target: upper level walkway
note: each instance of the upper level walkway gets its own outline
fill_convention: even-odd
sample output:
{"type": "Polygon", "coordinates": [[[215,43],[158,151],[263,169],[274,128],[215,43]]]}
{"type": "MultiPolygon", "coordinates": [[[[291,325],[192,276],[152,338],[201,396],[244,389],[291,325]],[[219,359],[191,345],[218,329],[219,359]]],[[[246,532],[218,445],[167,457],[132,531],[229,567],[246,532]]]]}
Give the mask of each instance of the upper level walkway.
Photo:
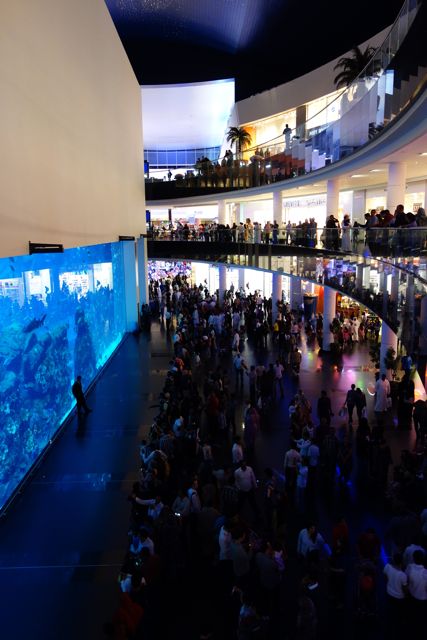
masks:
{"type": "Polygon", "coordinates": [[[270,223],[270,231],[266,233],[266,226],[241,224],[232,226],[226,225],[196,226],[180,224],[176,227],[153,227],[149,233],[149,237],[154,240],[166,240],[212,241],[255,244],[254,239],[258,238],[256,244],[267,244],[332,250],[385,258],[402,258],[427,257],[427,226],[409,226],[404,227],[374,226],[368,228],[363,226],[344,227],[335,220],[335,228],[319,227],[311,220],[303,223],[274,226],[270,223]]]}
{"type": "Polygon", "coordinates": [[[417,268],[409,259],[403,260],[393,259],[388,261],[372,257],[326,249],[316,249],[292,245],[282,245],[214,242],[156,241],[148,240],[148,259],[169,259],[203,261],[235,267],[247,267],[268,270],[292,277],[296,277],[317,284],[328,286],[362,304],[375,313],[393,329],[409,353],[423,353],[425,348],[424,341],[420,337],[420,327],[425,322],[427,281],[418,274],[417,268]]]}

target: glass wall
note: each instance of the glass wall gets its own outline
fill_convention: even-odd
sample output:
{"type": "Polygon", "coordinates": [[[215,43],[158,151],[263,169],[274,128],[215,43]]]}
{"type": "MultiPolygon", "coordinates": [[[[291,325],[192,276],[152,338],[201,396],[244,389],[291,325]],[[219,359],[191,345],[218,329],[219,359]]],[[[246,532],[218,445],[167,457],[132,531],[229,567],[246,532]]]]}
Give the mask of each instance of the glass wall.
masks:
{"type": "Polygon", "coordinates": [[[13,257],[0,259],[0,504],[1,508],[51,439],[74,405],[71,389],[72,383],[77,375],[81,375],[84,388],[88,386],[120,342],[126,330],[125,289],[122,243],[114,243],[67,250],[63,253],[13,257]]]}

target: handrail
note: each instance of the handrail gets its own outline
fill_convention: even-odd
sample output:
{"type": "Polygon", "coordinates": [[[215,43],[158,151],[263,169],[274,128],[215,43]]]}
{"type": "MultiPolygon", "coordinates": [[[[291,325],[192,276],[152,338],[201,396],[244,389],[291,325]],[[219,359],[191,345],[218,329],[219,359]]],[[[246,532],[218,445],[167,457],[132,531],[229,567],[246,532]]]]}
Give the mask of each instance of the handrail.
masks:
{"type": "Polygon", "coordinates": [[[416,274],[405,269],[404,265],[382,259],[337,251],[313,249],[281,245],[261,245],[245,243],[219,242],[179,242],[171,243],[148,241],[148,259],[178,259],[223,263],[235,266],[253,267],[299,277],[317,284],[329,286],[359,302],[377,314],[395,331],[409,353],[416,353],[418,348],[417,342],[421,332],[415,328],[420,321],[421,305],[419,298],[427,296],[427,281],[416,274]],[[387,276],[391,276],[391,293],[387,288],[387,276]],[[377,277],[372,280],[370,276],[372,269],[377,277]]]}
{"type": "Polygon", "coordinates": [[[169,240],[175,241],[202,242],[216,240],[227,242],[255,244],[269,244],[283,246],[295,246],[336,251],[366,255],[384,258],[404,258],[427,257],[427,226],[407,227],[375,227],[367,228],[363,226],[349,227],[345,230],[341,227],[332,228],[312,226],[308,225],[284,225],[276,227],[272,225],[267,235],[265,228],[258,226],[258,233],[253,227],[249,229],[242,226],[229,227],[222,225],[216,225],[195,227],[191,225],[169,228],[151,227],[150,236],[154,241],[169,240]]]}

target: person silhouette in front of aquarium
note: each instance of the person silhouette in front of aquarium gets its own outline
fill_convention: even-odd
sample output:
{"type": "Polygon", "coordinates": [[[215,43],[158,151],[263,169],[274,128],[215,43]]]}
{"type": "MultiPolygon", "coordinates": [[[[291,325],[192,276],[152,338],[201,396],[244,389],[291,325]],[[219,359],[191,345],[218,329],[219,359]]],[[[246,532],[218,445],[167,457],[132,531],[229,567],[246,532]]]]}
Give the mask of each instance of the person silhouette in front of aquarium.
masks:
{"type": "Polygon", "coordinates": [[[85,397],[82,386],[81,377],[79,374],[76,379],[72,387],[72,393],[76,400],[77,406],[77,411],[79,418],[82,414],[83,409],[86,415],[92,411],[87,405],[85,397]]]}

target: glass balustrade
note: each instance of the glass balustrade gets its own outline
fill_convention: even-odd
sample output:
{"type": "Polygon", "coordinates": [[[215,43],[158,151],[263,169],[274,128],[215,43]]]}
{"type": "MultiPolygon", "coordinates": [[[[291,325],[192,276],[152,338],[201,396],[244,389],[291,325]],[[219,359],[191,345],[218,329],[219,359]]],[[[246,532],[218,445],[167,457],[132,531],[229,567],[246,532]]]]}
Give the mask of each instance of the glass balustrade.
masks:
{"type": "Polygon", "coordinates": [[[325,251],[304,249],[306,255],[287,255],[296,250],[291,247],[242,243],[181,243],[167,244],[157,242],[149,244],[149,258],[160,258],[162,246],[164,246],[164,256],[246,267],[277,271],[285,275],[298,277],[315,284],[329,286],[361,303],[388,323],[397,334],[408,353],[417,353],[420,332],[421,304],[422,299],[427,293],[427,275],[426,264],[418,258],[393,258],[386,260],[375,257],[329,250],[325,251]]]}
{"type": "MultiPolygon", "coordinates": [[[[331,228],[312,226],[307,224],[279,227],[267,235],[264,231],[259,231],[259,243],[266,244],[304,247],[322,249],[382,257],[427,257],[427,227],[400,228],[386,227],[378,227],[366,228],[361,226],[348,228],[345,232],[340,228],[331,228]]],[[[230,228],[213,226],[209,228],[201,226],[188,225],[175,228],[152,227],[149,232],[150,239],[157,240],[167,240],[203,242],[217,241],[222,242],[254,242],[254,232],[245,230],[238,227],[230,228]]]]}

